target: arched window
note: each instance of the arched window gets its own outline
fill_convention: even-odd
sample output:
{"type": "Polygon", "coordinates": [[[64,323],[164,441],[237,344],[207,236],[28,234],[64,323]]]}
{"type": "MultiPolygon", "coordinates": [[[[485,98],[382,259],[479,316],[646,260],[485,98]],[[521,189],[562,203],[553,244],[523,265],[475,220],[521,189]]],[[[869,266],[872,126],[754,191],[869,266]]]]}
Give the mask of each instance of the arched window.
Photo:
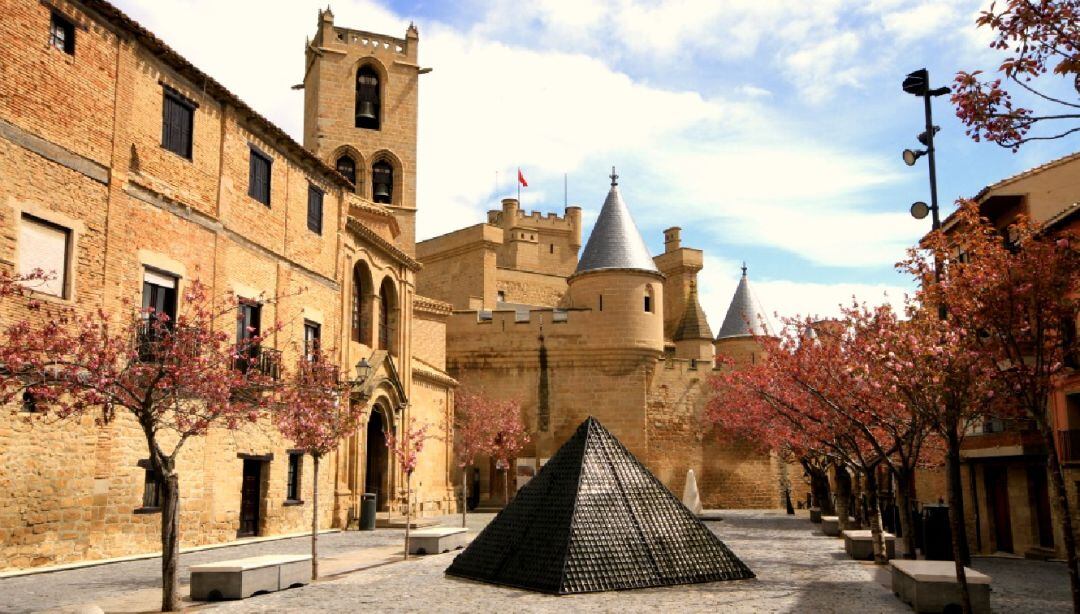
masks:
{"type": "Polygon", "coordinates": [[[653,289],[650,284],[646,289],[644,297],[644,311],[648,313],[652,313],[654,308],[653,301],[653,289]]]}
{"type": "Polygon", "coordinates": [[[370,346],[372,345],[372,309],[373,291],[371,274],[365,262],[359,261],[353,266],[353,277],[351,315],[351,337],[353,341],[370,346]]]}
{"type": "Polygon", "coordinates": [[[388,278],[381,284],[379,295],[380,300],[379,309],[379,349],[383,349],[395,355],[397,350],[396,346],[398,319],[398,303],[396,291],[392,280],[388,278]]]}
{"type": "Polygon", "coordinates": [[[393,204],[393,167],[385,160],[379,160],[373,164],[371,178],[372,186],[373,201],[378,203],[389,204],[393,204]]]}
{"type": "Polygon", "coordinates": [[[355,186],[357,182],[357,172],[355,160],[350,156],[346,154],[339,157],[336,162],[336,170],[350,181],[355,186]]]}
{"type": "Polygon", "coordinates": [[[376,130],[380,130],[380,109],[381,105],[380,94],[380,86],[378,74],[369,66],[363,66],[357,71],[356,92],[355,127],[376,130]]]}

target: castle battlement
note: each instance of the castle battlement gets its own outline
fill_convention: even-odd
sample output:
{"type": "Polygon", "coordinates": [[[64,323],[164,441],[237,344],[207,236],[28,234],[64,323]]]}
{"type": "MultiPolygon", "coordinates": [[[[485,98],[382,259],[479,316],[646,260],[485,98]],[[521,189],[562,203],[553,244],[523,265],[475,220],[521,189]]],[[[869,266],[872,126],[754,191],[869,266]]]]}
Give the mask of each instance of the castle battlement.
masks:
{"type": "Polygon", "coordinates": [[[407,55],[408,40],[385,35],[334,26],[334,32],[338,42],[353,45],[378,49],[389,50],[401,55],[407,55]]]}

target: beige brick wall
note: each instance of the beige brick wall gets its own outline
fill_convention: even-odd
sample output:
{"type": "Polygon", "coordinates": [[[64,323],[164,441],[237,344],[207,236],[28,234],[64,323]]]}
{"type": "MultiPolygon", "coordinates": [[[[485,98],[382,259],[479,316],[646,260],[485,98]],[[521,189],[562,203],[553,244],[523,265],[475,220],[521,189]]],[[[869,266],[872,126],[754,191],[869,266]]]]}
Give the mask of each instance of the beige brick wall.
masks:
{"type": "MultiPolygon", "coordinates": [[[[198,277],[218,295],[282,297],[278,304],[263,306],[264,327],[279,321],[282,327],[266,344],[284,351],[286,368],[291,370],[300,351],[304,319],[320,322],[325,346],[340,351],[343,370],[350,376],[359,354],[370,355],[371,348],[352,347],[347,340],[348,278],[354,258],[368,258],[377,283],[388,277],[397,293],[396,364],[411,415],[444,431],[454,383],[444,378],[414,388],[412,371],[414,264],[354,233],[345,231],[341,187],[257,122],[242,116],[127,38],[117,41],[112,29],[62,1],[56,4],[79,24],[73,58],[46,46],[50,10],[37,0],[3,0],[0,47],[0,90],[14,95],[0,97],[0,267],[10,270],[18,258],[18,219],[24,211],[72,229],[73,305],[121,314],[139,304],[144,266],[152,266],[179,275],[181,286],[198,277]],[[162,81],[196,101],[192,161],[179,157],[161,147],[162,81]],[[270,207],[248,198],[249,147],[253,144],[274,159],[270,207]],[[326,189],[322,235],[309,231],[306,223],[308,182],[326,189]]],[[[145,439],[127,413],[103,428],[86,419],[57,423],[7,407],[0,412],[0,487],[8,494],[0,503],[0,569],[57,564],[153,551],[159,548],[159,513],[133,514],[141,504],[144,472],[137,462],[147,457],[145,439]]],[[[243,462],[237,454],[274,455],[263,467],[260,532],[266,535],[308,530],[311,510],[312,460],[306,456],[302,473],[303,505],[284,505],[289,443],[265,420],[236,431],[216,430],[187,442],[178,459],[181,489],[181,527],[184,546],[233,540],[237,534],[243,462]]],[[[425,452],[416,494],[420,510],[452,510],[446,479],[450,470],[445,435],[425,452]]],[[[351,492],[345,487],[349,454],[334,454],[323,461],[319,480],[321,527],[342,523],[351,492]]],[[[419,334],[431,335],[415,345],[436,364],[443,333],[438,316],[426,319],[419,334]]],[[[395,139],[410,141],[400,131],[415,127],[415,109],[404,108],[387,126],[395,139]]],[[[412,203],[415,155],[404,155],[403,196],[412,203]]],[[[15,303],[0,304],[2,323],[27,316],[15,303]]],[[[384,218],[360,217],[380,236],[392,238],[384,218]]],[[[231,334],[236,325],[225,321],[222,327],[231,334]]]]}

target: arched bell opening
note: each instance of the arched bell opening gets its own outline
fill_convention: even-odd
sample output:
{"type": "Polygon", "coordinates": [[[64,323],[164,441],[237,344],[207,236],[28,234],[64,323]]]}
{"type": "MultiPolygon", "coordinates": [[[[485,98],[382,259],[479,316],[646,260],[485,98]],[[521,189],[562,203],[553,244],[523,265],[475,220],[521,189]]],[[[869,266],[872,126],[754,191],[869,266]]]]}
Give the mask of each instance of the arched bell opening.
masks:
{"type": "Polygon", "coordinates": [[[381,85],[379,75],[372,66],[366,65],[359,68],[357,72],[356,87],[355,127],[376,130],[380,130],[381,96],[381,85]]]}

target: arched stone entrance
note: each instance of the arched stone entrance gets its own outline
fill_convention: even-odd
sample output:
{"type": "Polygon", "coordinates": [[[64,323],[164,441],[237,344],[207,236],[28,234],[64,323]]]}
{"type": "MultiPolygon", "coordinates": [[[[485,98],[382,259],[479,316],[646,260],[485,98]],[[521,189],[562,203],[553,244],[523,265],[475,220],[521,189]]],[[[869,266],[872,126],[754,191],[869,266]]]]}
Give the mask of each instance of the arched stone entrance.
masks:
{"type": "Polygon", "coordinates": [[[376,494],[377,509],[384,512],[387,508],[389,489],[389,454],[386,445],[385,433],[390,429],[385,406],[378,404],[373,409],[369,417],[366,429],[365,447],[366,451],[365,461],[364,492],[376,494]]]}

